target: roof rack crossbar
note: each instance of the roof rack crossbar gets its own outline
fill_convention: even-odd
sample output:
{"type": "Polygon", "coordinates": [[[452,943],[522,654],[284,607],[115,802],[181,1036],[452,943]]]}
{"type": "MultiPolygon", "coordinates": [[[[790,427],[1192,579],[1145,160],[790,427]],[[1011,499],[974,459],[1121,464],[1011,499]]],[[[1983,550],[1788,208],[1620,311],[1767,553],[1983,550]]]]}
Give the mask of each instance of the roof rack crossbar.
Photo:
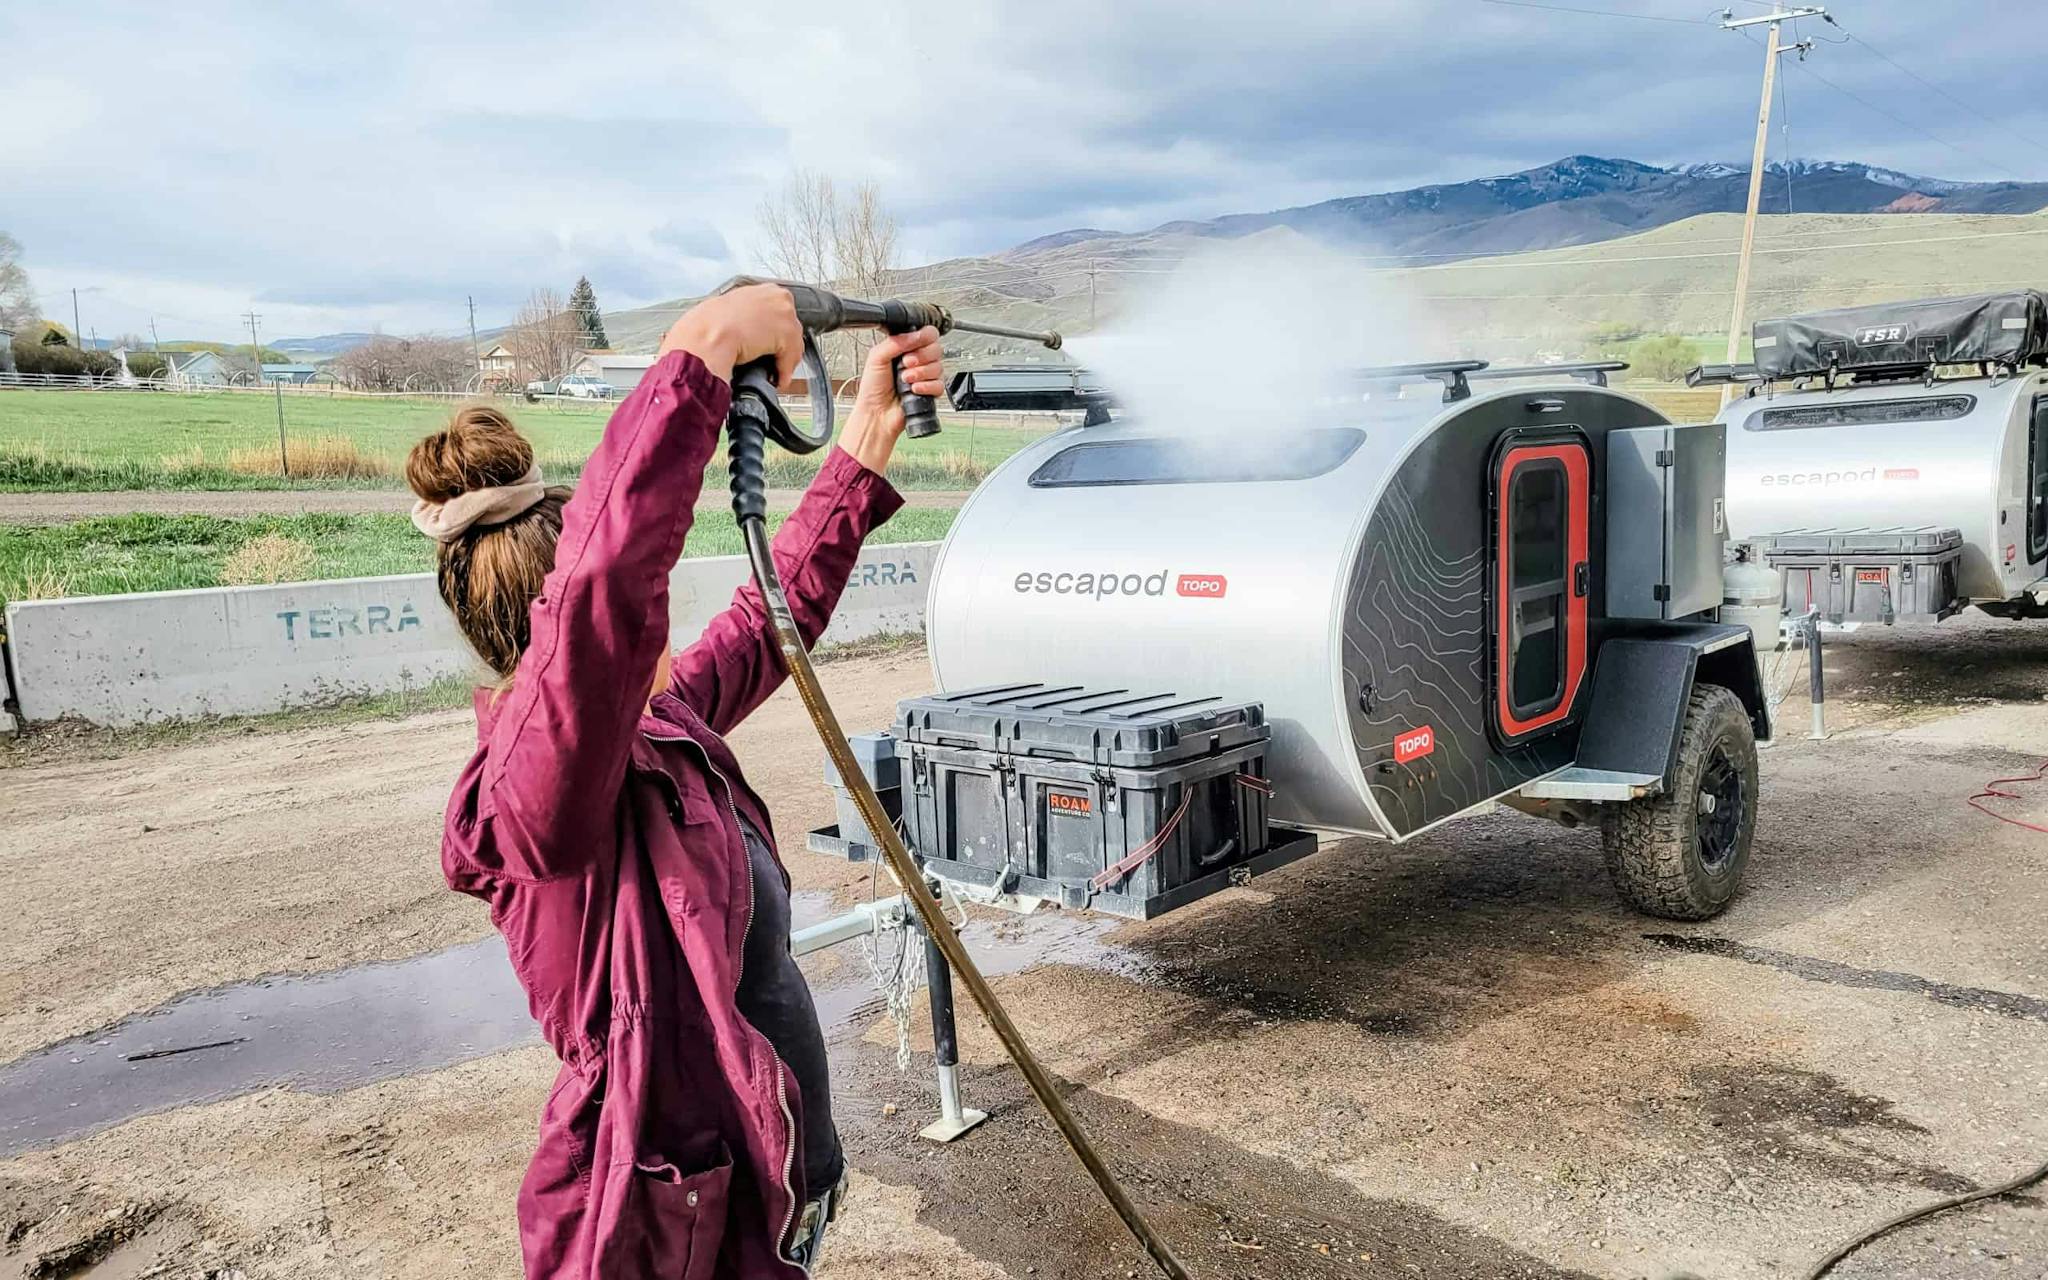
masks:
{"type": "Polygon", "coordinates": [[[1706,386],[1762,382],[1762,378],[1753,363],[1719,363],[1699,365],[1688,371],[1685,377],[1686,386],[1693,388],[1706,386]]]}
{"type": "Polygon", "coordinates": [[[1489,367],[1487,361],[1466,359],[1402,364],[1362,368],[1354,372],[1359,381],[1371,383],[1434,380],[1444,384],[1443,402],[1450,403],[1468,398],[1472,394],[1467,377],[1489,367]]]}
{"type": "Polygon", "coordinates": [[[1471,378],[1487,380],[1533,377],[1570,377],[1594,386],[1604,387],[1608,385],[1608,374],[1627,370],[1630,366],[1626,360],[1595,360],[1531,366],[1493,367],[1471,373],[1471,378]]]}

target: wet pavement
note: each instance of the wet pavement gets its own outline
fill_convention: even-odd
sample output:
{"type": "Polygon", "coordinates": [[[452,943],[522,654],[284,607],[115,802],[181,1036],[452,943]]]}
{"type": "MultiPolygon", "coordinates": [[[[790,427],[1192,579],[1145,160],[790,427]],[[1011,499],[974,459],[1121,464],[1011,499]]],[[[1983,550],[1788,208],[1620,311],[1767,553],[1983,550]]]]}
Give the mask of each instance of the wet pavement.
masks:
{"type": "MultiPolygon", "coordinates": [[[[0,1158],[82,1137],[146,1114],[229,1098],[276,1085],[325,1094],[434,1070],[540,1041],[501,938],[495,937],[410,959],[317,974],[267,978],[184,995],[155,1009],[0,1065],[0,1158]]],[[[975,920],[962,934],[988,976],[1017,972],[1048,959],[1132,973],[1136,957],[1100,940],[1119,920],[1051,913],[1029,920],[975,920]]],[[[881,1013],[885,1000],[858,959],[813,990],[821,1025],[828,1031],[881,1013]]],[[[830,894],[799,890],[793,897],[794,926],[800,930],[836,913],[830,894]]],[[[885,962],[907,934],[878,941],[885,962]]]]}

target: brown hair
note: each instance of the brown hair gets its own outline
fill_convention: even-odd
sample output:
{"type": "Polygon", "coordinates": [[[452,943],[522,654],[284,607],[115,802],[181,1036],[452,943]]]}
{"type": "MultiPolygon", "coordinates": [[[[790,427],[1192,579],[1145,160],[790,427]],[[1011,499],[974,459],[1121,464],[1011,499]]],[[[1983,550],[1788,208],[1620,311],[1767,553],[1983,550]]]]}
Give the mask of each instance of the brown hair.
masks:
{"type": "MultiPolygon", "coordinates": [[[[569,488],[554,486],[537,505],[503,523],[474,526],[438,549],[438,589],[469,643],[507,686],[530,639],[530,608],[552,566],[569,488]]],[[[533,447],[503,412],[488,405],[467,405],[456,410],[447,428],[421,439],[412,449],[405,464],[408,484],[421,499],[438,504],[475,489],[518,483],[534,463],[533,447]]]]}

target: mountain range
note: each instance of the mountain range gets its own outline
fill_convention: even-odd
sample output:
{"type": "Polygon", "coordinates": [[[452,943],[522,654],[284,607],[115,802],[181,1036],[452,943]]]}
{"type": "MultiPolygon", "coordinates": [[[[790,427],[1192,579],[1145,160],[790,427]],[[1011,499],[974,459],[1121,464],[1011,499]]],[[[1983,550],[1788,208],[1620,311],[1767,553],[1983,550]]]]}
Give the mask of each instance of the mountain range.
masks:
{"type": "MultiPolygon", "coordinates": [[[[955,258],[896,273],[895,288],[1006,324],[1082,331],[1116,314],[1138,278],[1169,266],[1194,248],[1221,240],[1292,234],[1415,267],[1608,243],[1711,215],[1739,212],[1747,205],[1748,168],[1712,163],[1663,168],[1626,159],[1576,155],[1518,173],[1334,199],[1292,208],[1171,222],[1135,232],[1079,227],[1056,232],[987,256],[955,258]]],[[[1799,161],[1767,167],[1760,207],[1765,214],[1844,215],[1881,227],[1892,218],[1925,215],[2022,215],[2048,208],[2048,182],[1965,182],[1908,174],[1856,162],[1799,161]]],[[[616,349],[651,351],[686,298],[604,314],[605,327],[616,349]]],[[[325,357],[359,344],[367,335],[343,334],[275,343],[282,349],[325,357]]],[[[953,347],[966,357],[1003,354],[1004,344],[966,339],[953,347]]],[[[1886,271],[1862,261],[1859,278],[1882,280],[1886,271]]],[[[1586,327],[1609,318],[1588,307],[1586,327]]]]}

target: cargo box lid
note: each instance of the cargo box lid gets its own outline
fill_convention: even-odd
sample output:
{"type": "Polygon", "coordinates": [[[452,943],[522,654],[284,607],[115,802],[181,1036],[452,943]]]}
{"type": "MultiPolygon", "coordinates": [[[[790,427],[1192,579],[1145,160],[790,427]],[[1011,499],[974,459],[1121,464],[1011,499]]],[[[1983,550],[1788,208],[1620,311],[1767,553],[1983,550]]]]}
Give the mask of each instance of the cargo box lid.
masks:
{"type": "Polygon", "coordinates": [[[1767,544],[1768,553],[1838,556],[1847,555],[1936,555],[1962,546],[1963,539],[1960,529],[1930,526],[1840,527],[1785,530],[1753,541],[1767,544]]]}
{"type": "Polygon", "coordinates": [[[1030,682],[1010,684],[914,698],[898,703],[896,735],[908,743],[984,749],[1017,756],[1086,761],[1110,766],[1145,768],[1198,758],[1269,738],[1261,703],[1229,703],[1218,697],[1030,682]]]}

